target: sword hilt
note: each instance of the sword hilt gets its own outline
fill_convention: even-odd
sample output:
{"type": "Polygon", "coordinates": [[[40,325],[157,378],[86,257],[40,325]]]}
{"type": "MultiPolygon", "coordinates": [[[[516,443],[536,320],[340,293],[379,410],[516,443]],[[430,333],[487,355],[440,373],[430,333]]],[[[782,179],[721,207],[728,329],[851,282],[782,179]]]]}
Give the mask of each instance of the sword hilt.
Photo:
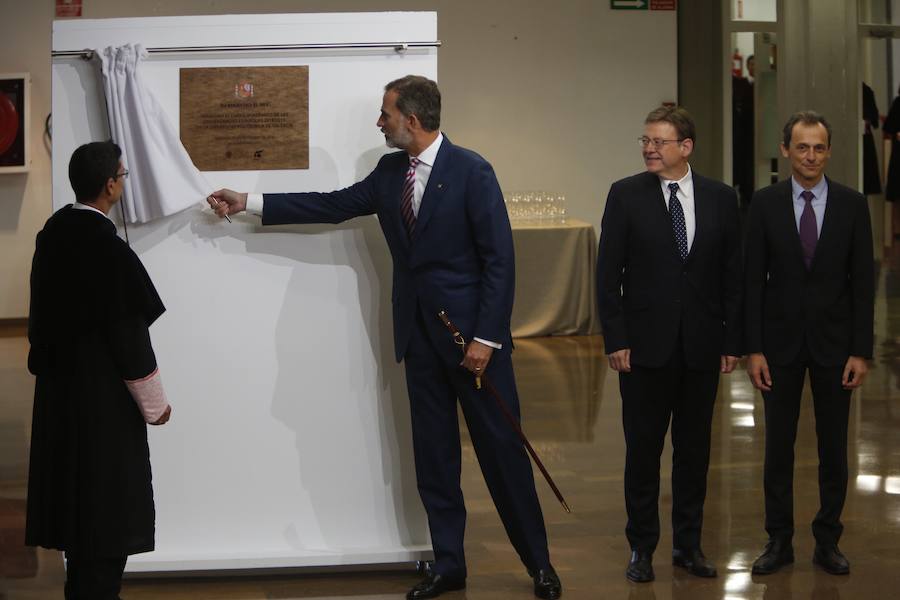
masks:
{"type": "MultiPolygon", "coordinates": [[[[555,483],[522,430],[517,418],[511,413],[489,378],[485,375],[484,384],[488,392],[495,400],[504,416],[512,428],[516,432],[526,449],[566,512],[571,513],[570,509],[555,483]]],[[[440,310],[438,316],[453,337],[455,343],[460,346],[464,353],[466,344],[464,339],[460,332],[455,328],[444,310],[440,310]]],[[[482,377],[476,374],[475,379],[476,389],[482,389],[482,377]]]]}
{"type": "Polygon", "coordinates": [[[457,328],[452,323],[444,310],[439,310],[438,316],[451,334],[456,344],[461,346],[464,349],[466,345],[465,339],[457,328]]]}
{"type": "MultiPolygon", "coordinates": [[[[465,354],[465,349],[466,343],[464,338],[456,327],[452,323],[444,310],[440,310],[438,316],[451,334],[455,342],[463,351],[465,354]]],[[[480,375],[475,375],[475,386],[478,391],[482,388],[482,381],[480,375]]]]}

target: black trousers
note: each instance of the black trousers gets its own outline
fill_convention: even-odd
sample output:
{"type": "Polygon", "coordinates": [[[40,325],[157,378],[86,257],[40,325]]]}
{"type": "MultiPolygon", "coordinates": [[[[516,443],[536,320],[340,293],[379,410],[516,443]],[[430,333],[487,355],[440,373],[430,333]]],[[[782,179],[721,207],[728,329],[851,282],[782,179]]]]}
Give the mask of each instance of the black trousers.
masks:
{"type": "MultiPolygon", "coordinates": [[[[411,409],[412,429],[418,490],[427,514],[435,556],[434,573],[466,577],[466,568],[463,544],[466,514],[460,482],[461,452],[457,402],[461,406],[484,478],[507,534],[525,567],[530,570],[544,569],[550,565],[545,526],[535,487],[531,464],[525,448],[486,389],[475,391],[473,375],[455,363],[447,364],[436,351],[427,336],[420,315],[413,332],[404,361],[411,409]]],[[[519,419],[519,408],[510,353],[496,351],[485,371],[515,417],[519,419]]]]}
{"type": "Polygon", "coordinates": [[[788,366],[769,366],[773,390],[763,393],[765,406],[766,442],[764,476],[766,528],[770,538],[790,539],[794,532],[793,507],[793,485],[794,449],[805,373],[809,373],[814,405],[819,463],[818,472],[820,507],[812,523],[812,532],[818,544],[837,544],[843,530],[840,518],[846,497],[848,477],[847,436],[851,392],[843,389],[841,382],[843,366],[825,367],[814,364],[805,349],[796,363],[788,366]]]}
{"type": "Polygon", "coordinates": [[[673,505],[672,510],[673,547],[688,550],[700,547],[703,515],[709,461],[712,418],[719,377],[719,370],[693,370],[686,367],[680,342],[667,364],[656,369],[632,364],[632,372],[619,374],[624,434],[626,443],[625,496],[627,515],[626,535],[632,549],[653,552],[658,544],[660,533],[658,506],[660,483],[660,459],[670,421],[673,451],[672,478],[673,505]]]}
{"type": "Polygon", "coordinates": [[[65,556],[66,562],[66,580],[64,590],[65,600],[120,600],[119,594],[127,556],[112,558],[83,557],[66,552],[65,556]]]}

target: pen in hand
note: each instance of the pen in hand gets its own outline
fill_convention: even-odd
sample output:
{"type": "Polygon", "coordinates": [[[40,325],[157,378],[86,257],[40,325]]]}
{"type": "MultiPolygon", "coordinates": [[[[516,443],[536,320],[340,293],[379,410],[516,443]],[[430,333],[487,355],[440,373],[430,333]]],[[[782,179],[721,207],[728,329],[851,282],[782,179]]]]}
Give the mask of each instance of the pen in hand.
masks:
{"type": "MultiPolygon", "coordinates": [[[[232,222],[228,215],[226,214],[225,213],[224,217],[229,223],[233,223],[232,222]]],[[[218,207],[220,204],[219,200],[214,198],[211,195],[210,198],[213,198],[216,203],[216,207],[218,207]]]]}

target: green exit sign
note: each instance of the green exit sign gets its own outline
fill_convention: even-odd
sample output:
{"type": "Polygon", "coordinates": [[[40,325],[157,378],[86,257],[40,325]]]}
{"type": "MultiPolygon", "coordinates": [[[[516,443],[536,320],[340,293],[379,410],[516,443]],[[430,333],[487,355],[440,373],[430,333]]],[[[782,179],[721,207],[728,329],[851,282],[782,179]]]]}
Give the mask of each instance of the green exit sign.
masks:
{"type": "Polygon", "coordinates": [[[648,10],[648,0],[611,0],[611,8],[615,10],[648,10]]]}
{"type": "Polygon", "coordinates": [[[677,0],[610,0],[611,4],[611,9],[616,10],[640,10],[663,11],[673,11],[677,9],[677,0]]]}

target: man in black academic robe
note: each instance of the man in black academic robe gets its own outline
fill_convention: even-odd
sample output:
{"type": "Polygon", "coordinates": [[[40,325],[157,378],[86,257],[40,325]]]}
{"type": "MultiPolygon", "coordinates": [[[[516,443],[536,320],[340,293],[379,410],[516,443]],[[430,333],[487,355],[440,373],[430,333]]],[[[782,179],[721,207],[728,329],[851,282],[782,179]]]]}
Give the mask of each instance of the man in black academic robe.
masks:
{"type": "Polygon", "coordinates": [[[37,237],[31,277],[31,310],[29,320],[29,370],[36,376],[27,507],[26,544],[65,551],[67,565],[66,600],[117,600],[127,556],[154,549],[154,510],[146,423],[164,424],[170,415],[147,328],[165,311],[159,297],[139,258],[116,233],[116,227],[106,215],[122,194],[124,176],[119,147],[111,142],[97,142],[78,147],[69,164],[69,176],[78,201],[53,214],[37,237]]]}

